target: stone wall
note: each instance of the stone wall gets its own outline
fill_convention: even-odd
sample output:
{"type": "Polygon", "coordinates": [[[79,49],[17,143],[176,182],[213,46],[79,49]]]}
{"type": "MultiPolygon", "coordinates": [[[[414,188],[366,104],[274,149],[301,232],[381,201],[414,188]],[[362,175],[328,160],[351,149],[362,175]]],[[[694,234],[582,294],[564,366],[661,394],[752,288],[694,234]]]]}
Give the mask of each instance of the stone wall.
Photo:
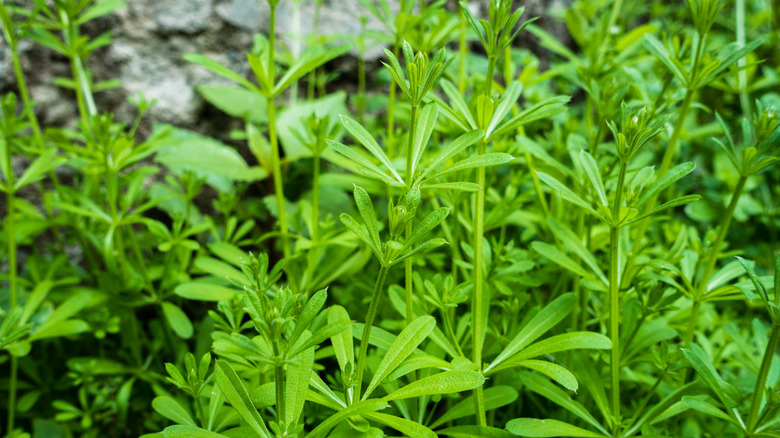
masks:
{"type": "MultiPolygon", "coordinates": [[[[121,88],[100,92],[95,97],[100,111],[114,111],[119,121],[131,121],[136,110],[126,100],[142,91],[148,99],[157,99],[157,104],[147,118],[146,131],[152,122],[170,123],[223,138],[230,122],[216,110],[207,107],[193,87],[200,83],[225,81],[181,59],[185,53],[196,52],[211,57],[245,75],[251,75],[244,55],[251,47],[254,33],[267,33],[269,8],[266,0],[128,0],[126,9],[86,24],[84,32],[94,36],[111,29],[115,39],[111,46],[101,49],[88,60],[97,80],[116,78],[122,80],[121,88]]],[[[55,77],[71,77],[70,67],[67,58],[25,41],[21,47],[24,70],[43,125],[61,126],[74,123],[78,115],[73,93],[51,84],[55,77]]],[[[294,50],[303,38],[295,35],[314,30],[315,0],[290,1],[282,0],[277,9],[277,28],[281,42],[294,50]]],[[[320,30],[322,34],[355,35],[361,30],[360,16],[370,16],[358,0],[323,0],[320,12],[320,30]]],[[[550,18],[549,11],[563,6],[571,0],[530,0],[518,3],[526,6],[525,17],[542,16],[541,24],[563,37],[559,22],[550,18]]],[[[0,94],[14,89],[14,78],[7,47],[0,41],[0,94]]],[[[369,72],[379,67],[377,59],[382,53],[378,46],[368,51],[369,72]]],[[[353,52],[331,68],[352,68],[356,65],[353,52]]],[[[368,28],[382,30],[382,25],[371,17],[366,24],[368,28]]],[[[478,14],[487,14],[483,3],[472,2],[478,14]]],[[[454,10],[454,0],[447,6],[454,10]]],[[[343,72],[348,76],[354,76],[354,72],[343,72]]],[[[397,5],[397,0],[390,0],[391,4],[397,5]]]]}

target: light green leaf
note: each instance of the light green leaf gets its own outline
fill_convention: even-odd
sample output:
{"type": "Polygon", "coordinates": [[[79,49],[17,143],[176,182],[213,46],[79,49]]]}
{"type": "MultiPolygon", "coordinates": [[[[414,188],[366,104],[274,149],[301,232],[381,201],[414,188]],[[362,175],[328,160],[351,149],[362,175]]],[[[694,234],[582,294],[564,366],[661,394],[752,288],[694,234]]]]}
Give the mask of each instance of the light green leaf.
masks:
{"type": "Polygon", "coordinates": [[[194,267],[204,272],[221,279],[226,279],[235,284],[239,285],[247,281],[246,276],[240,271],[231,265],[222,261],[209,257],[197,257],[193,263],[194,267]]]}
{"type": "Polygon", "coordinates": [[[487,426],[455,426],[437,431],[441,437],[441,435],[459,438],[512,438],[516,436],[505,430],[487,426]]]}
{"type": "Polygon", "coordinates": [[[311,47],[298,57],[295,63],[289,67],[285,74],[279,79],[274,88],[273,95],[278,96],[288,87],[299,78],[327,62],[349,51],[349,45],[342,45],[337,47],[327,48],[321,45],[316,45],[311,47]]]}
{"type": "Polygon", "coordinates": [[[347,364],[353,364],[354,370],[354,348],[351,330],[351,321],[347,312],[342,306],[334,305],[328,309],[328,324],[334,324],[341,321],[346,321],[350,322],[350,328],[339,333],[331,337],[331,341],[333,345],[336,358],[339,364],[340,369],[344,372],[347,364]]]}
{"type": "Polygon", "coordinates": [[[559,322],[573,309],[576,304],[577,299],[574,293],[567,293],[558,297],[545,307],[528,322],[496,358],[485,370],[485,374],[502,362],[520,351],[559,322]]]}
{"type": "Polygon", "coordinates": [[[359,415],[371,412],[375,412],[385,408],[389,405],[383,400],[370,399],[356,402],[346,408],[335,413],[323,421],[308,434],[307,433],[306,438],[315,438],[319,436],[325,436],[329,430],[341,423],[351,416],[359,415]]]}
{"type": "Polygon", "coordinates": [[[724,380],[720,376],[712,364],[706,353],[701,347],[694,343],[691,343],[688,349],[683,349],[683,353],[704,382],[710,387],[727,409],[731,409],[735,407],[739,398],[739,392],[730,384],[724,380]]]}
{"type": "Polygon", "coordinates": [[[479,184],[467,182],[449,182],[447,183],[423,184],[419,188],[432,189],[455,190],[469,192],[477,192],[482,188],[479,184]]]}
{"type": "Polygon", "coordinates": [[[523,372],[521,375],[526,388],[540,395],[565,409],[605,434],[607,434],[607,430],[603,427],[599,421],[595,419],[588,409],[578,402],[571,399],[570,395],[565,393],[563,389],[537,374],[529,372],[523,372]]]}
{"type": "Polygon", "coordinates": [[[403,186],[403,183],[398,181],[385,173],[366,158],[351,148],[338,142],[331,140],[327,140],[327,144],[337,152],[356,164],[358,165],[357,170],[365,175],[382,181],[389,185],[399,187],[403,186]]]}
{"type": "Polygon", "coordinates": [[[32,333],[28,339],[31,342],[42,339],[72,335],[87,331],[90,327],[86,322],[79,320],[68,320],[85,308],[91,302],[91,297],[89,292],[79,292],[72,295],[66,300],[40,325],[33,329],[32,333]]]}
{"type": "Polygon", "coordinates": [[[596,191],[601,204],[606,207],[608,205],[606,193],[598,166],[594,158],[586,151],[582,149],[579,155],[581,164],[591,184],[596,191]]]}
{"type": "Polygon", "coordinates": [[[361,125],[356,121],[344,115],[341,115],[341,122],[347,131],[390,171],[395,178],[397,182],[403,185],[404,181],[396,171],[389,159],[371,134],[361,125]]]}
{"type": "Polygon", "coordinates": [[[152,402],[152,406],[154,410],[164,417],[179,424],[192,426],[196,426],[195,422],[188,411],[176,400],[169,396],[157,396],[152,402]]]}
{"type": "Polygon", "coordinates": [[[326,290],[323,289],[315,293],[310,297],[301,311],[297,319],[294,332],[289,336],[288,341],[291,346],[295,346],[298,340],[309,327],[312,322],[317,316],[324,305],[328,295],[326,290]]]}
{"type": "Polygon", "coordinates": [[[340,219],[344,226],[356,234],[361,240],[367,244],[380,262],[384,262],[384,258],[380,248],[375,245],[373,240],[366,231],[366,227],[360,224],[348,214],[342,212],[340,219]]]}
{"type": "Polygon", "coordinates": [[[226,438],[226,436],[221,434],[193,426],[176,425],[174,426],[170,426],[164,429],[161,433],[165,438],[226,438]]]}
{"type": "Polygon", "coordinates": [[[481,155],[474,155],[459,161],[434,174],[429,178],[432,179],[455,172],[482,167],[499,166],[513,161],[515,159],[511,155],[504,153],[489,153],[481,155]]]}
{"type": "Polygon", "coordinates": [[[530,244],[534,250],[541,255],[560,266],[578,275],[579,276],[587,278],[592,276],[588,272],[573,260],[551,245],[540,241],[535,241],[530,244]]]}
{"type": "Polygon", "coordinates": [[[485,133],[485,137],[490,137],[492,133],[512,108],[518,101],[519,97],[523,90],[523,83],[516,81],[512,81],[506,88],[499,102],[494,111],[485,133]]]}
{"type": "Polygon", "coordinates": [[[66,162],[66,158],[57,156],[57,149],[51,148],[46,150],[31,163],[27,167],[21,176],[14,183],[14,190],[18,190],[27,185],[38,181],[45,176],[46,173],[66,162]]]}
{"type": "Polygon", "coordinates": [[[358,186],[354,186],[354,198],[367,230],[369,238],[377,249],[381,248],[382,243],[379,234],[377,223],[376,215],[373,204],[367,192],[362,188],[358,186]]]}
{"type": "Polygon", "coordinates": [[[314,359],[315,348],[311,347],[296,356],[295,360],[288,362],[286,373],[285,391],[286,421],[288,425],[292,425],[297,424],[302,414],[311,378],[314,359]]]}
{"type": "Polygon", "coordinates": [[[422,378],[394,391],[383,398],[385,400],[397,400],[427,395],[446,394],[470,390],[480,386],[484,383],[485,377],[479,372],[467,370],[453,370],[451,371],[446,371],[422,378]]]}
{"type": "MultiPolygon", "coordinates": [[[[517,390],[510,386],[504,385],[497,385],[485,389],[483,393],[485,410],[487,411],[505,406],[511,404],[518,398],[518,394],[517,390]]],[[[444,414],[431,425],[432,428],[436,428],[446,423],[475,414],[475,406],[472,394],[447,410],[444,414]]]]}
{"type": "Polygon", "coordinates": [[[435,126],[438,115],[437,105],[433,104],[425,105],[419,115],[415,132],[415,137],[413,143],[412,158],[412,170],[407,169],[407,179],[412,180],[417,170],[421,158],[435,126]]]}
{"type": "Polygon", "coordinates": [[[578,383],[576,377],[567,369],[559,365],[550,362],[538,360],[521,360],[514,363],[518,366],[524,367],[538,371],[546,375],[567,389],[575,392],[578,388],[578,383]]]}
{"type": "Polygon", "coordinates": [[[260,94],[249,89],[240,87],[219,85],[200,85],[195,88],[204,98],[204,99],[222,111],[232,116],[244,118],[255,124],[262,124],[267,123],[268,119],[266,99],[260,94]]]}
{"type": "Polygon", "coordinates": [[[475,143],[483,137],[483,131],[479,130],[473,130],[461,135],[447,145],[426,167],[417,180],[417,182],[424,180],[432,171],[437,169],[441,165],[467,148],[475,143]]]}
{"type": "Polygon", "coordinates": [[[411,234],[404,242],[403,251],[405,251],[411,247],[421,239],[427,235],[446,218],[449,213],[450,209],[446,207],[434,210],[415,226],[411,234]]]}
{"type": "Polygon", "coordinates": [[[670,170],[644,191],[639,199],[633,206],[633,207],[638,209],[655,197],[666,188],[695,169],[695,162],[687,162],[679,165],[670,170]]]}
{"type": "Polygon", "coordinates": [[[181,297],[193,300],[204,301],[220,301],[233,299],[239,291],[223,286],[203,282],[193,281],[194,282],[182,283],[174,289],[174,293],[181,297]]]}
{"type": "Polygon", "coordinates": [[[599,266],[598,262],[593,254],[577,236],[565,225],[561,222],[551,217],[547,219],[547,223],[550,229],[561,242],[564,248],[573,252],[583,261],[602,282],[603,284],[607,284],[607,280],[605,275],[599,266]]]}
{"type": "Polygon", "coordinates": [[[441,238],[435,238],[426,241],[416,247],[410,251],[399,256],[392,260],[391,264],[394,265],[404,260],[429,251],[439,247],[448,243],[447,241],[441,238]]]}
{"type": "Polygon", "coordinates": [[[170,327],[180,338],[185,339],[192,337],[194,330],[192,323],[184,311],[179,307],[172,303],[164,300],[161,304],[163,312],[170,327]]]}
{"type": "Polygon", "coordinates": [[[436,438],[437,434],[423,425],[413,421],[393,415],[391,415],[375,412],[363,414],[365,418],[384,424],[402,433],[406,436],[412,437],[429,438],[436,438]]]}
{"type": "Polygon", "coordinates": [[[516,435],[527,437],[573,437],[596,438],[604,438],[607,436],[596,433],[553,419],[519,418],[511,420],[507,423],[507,430],[516,435]]]}
{"type": "Polygon", "coordinates": [[[428,335],[432,331],[436,324],[435,318],[425,315],[416,319],[406,327],[402,331],[388,349],[376,370],[364,394],[362,399],[366,400],[373,390],[399,365],[407,358],[428,335]]]}
{"type": "Polygon", "coordinates": [[[511,358],[510,361],[521,360],[552,354],[563,351],[567,351],[577,349],[612,349],[612,341],[607,337],[598,333],[583,331],[578,332],[573,332],[556,335],[535,343],[525,348],[519,353],[511,358]]]}
{"type": "Polygon", "coordinates": [[[496,138],[500,138],[504,134],[515,130],[519,127],[534,121],[549,117],[567,110],[566,105],[570,98],[566,96],[557,96],[535,104],[531,107],[524,110],[501,126],[487,138],[487,141],[491,141],[496,138]]]}
{"type": "Polygon", "coordinates": [[[263,438],[270,438],[270,434],[263,420],[252,403],[248,392],[242,381],[227,361],[223,360],[217,360],[215,368],[216,382],[226,398],[257,435],[263,438]]]}
{"type": "Polygon", "coordinates": [[[183,55],[185,60],[199,65],[217,74],[235,82],[245,87],[258,93],[263,94],[256,86],[240,75],[219,63],[203,55],[192,53],[183,55]]]}
{"type": "Polygon", "coordinates": [[[551,176],[537,171],[536,173],[538,177],[552,188],[560,193],[562,197],[579,206],[589,213],[597,217],[600,217],[594,209],[578,195],[566,186],[551,176]]]}
{"type": "Polygon", "coordinates": [[[672,61],[672,56],[660,40],[652,34],[646,34],[644,37],[644,44],[648,51],[666,66],[678,79],[683,85],[688,86],[688,81],[687,72],[683,71],[677,64],[672,61]]]}
{"type": "Polygon", "coordinates": [[[697,411],[704,413],[704,414],[722,419],[738,425],[738,423],[726,413],[714,405],[704,400],[691,396],[683,396],[682,401],[686,406],[697,411]]]}

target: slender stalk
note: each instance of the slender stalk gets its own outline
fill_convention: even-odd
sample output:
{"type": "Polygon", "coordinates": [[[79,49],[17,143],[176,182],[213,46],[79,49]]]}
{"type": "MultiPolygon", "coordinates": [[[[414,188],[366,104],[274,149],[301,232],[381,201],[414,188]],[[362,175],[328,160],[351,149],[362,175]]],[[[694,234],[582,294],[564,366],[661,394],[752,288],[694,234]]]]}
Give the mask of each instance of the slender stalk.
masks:
{"type": "MultiPolygon", "coordinates": [[[[694,96],[694,90],[688,89],[678,112],[678,117],[674,126],[673,131],[663,157],[662,163],[657,172],[657,178],[663,177],[669,168],[687,116],[694,96]]],[[[633,267],[634,262],[647,230],[650,220],[648,217],[639,222],[635,236],[633,240],[633,245],[631,251],[631,256],[627,262],[625,272],[631,272],[633,267]]],[[[645,210],[647,212],[651,211],[657,204],[658,194],[649,201],[645,210]]],[[[631,280],[626,277],[626,281],[631,280]]]]}
{"type": "Polygon", "coordinates": [[[277,359],[278,363],[275,364],[275,382],[276,404],[277,411],[276,414],[277,422],[281,424],[286,417],[285,415],[286,411],[285,398],[285,381],[284,362],[282,361],[279,347],[279,343],[276,339],[273,343],[273,352],[277,359]]]}
{"type": "Polygon", "coordinates": [[[363,377],[371,329],[378,310],[382,291],[389,267],[382,265],[379,272],[372,295],[362,335],[357,365],[356,386],[354,401],[359,401],[361,394],[363,377]]]}
{"type": "MultiPolygon", "coordinates": [[[[483,263],[482,258],[484,230],[484,214],[486,174],[484,167],[478,167],[477,172],[477,184],[481,187],[476,196],[473,243],[474,247],[474,268],[473,275],[474,291],[472,299],[472,323],[473,361],[480,371],[482,370],[482,351],[484,318],[483,309],[485,305],[483,293],[483,263]]],[[[478,425],[486,426],[486,414],[483,389],[480,385],[474,391],[475,411],[478,425]]],[[[491,93],[496,60],[496,56],[490,56],[484,90],[484,94],[489,97],[491,93]]],[[[484,139],[478,144],[478,155],[486,154],[487,144],[484,139]]]]}
{"type": "Polygon", "coordinates": [[[747,178],[747,176],[742,175],[738,181],[733,194],[726,211],[721,220],[720,226],[711,250],[706,266],[699,283],[698,292],[700,295],[706,292],[708,283],[714,270],[715,265],[719,257],[722,244],[728,232],[735,209],[744,189],[747,178]]]}
{"type": "MultiPolygon", "coordinates": [[[[390,159],[394,158],[395,152],[395,142],[394,138],[395,120],[396,88],[395,82],[391,80],[389,86],[387,118],[387,154],[390,159]]],[[[393,49],[393,55],[398,58],[400,51],[400,37],[396,36],[393,49]]],[[[388,195],[392,193],[390,188],[388,188],[388,195]]]]}
{"type": "MultiPolygon", "coordinates": [[[[17,82],[17,87],[21,98],[25,108],[30,108],[31,104],[26,82],[16,44],[10,45],[12,60],[14,71],[17,82]]],[[[39,123],[34,110],[31,109],[28,113],[28,118],[35,141],[39,148],[43,148],[44,143],[39,123]]]]}
{"type": "MultiPolygon", "coordinates": [[[[277,203],[278,215],[282,237],[283,252],[284,258],[290,258],[290,253],[288,231],[288,226],[281,170],[280,155],[279,147],[275,123],[276,119],[275,97],[267,99],[268,119],[269,140],[272,152],[271,156],[275,195],[277,203]]],[[[269,26],[269,51],[267,71],[269,76],[270,85],[275,86],[274,60],[275,42],[276,6],[272,4],[270,9],[269,26]]]]}
{"type": "MultiPolygon", "coordinates": [[[[417,117],[418,109],[414,104],[411,108],[410,123],[410,130],[408,136],[408,142],[406,162],[406,190],[407,194],[411,188],[414,175],[412,175],[413,158],[413,147],[417,126],[417,117]]],[[[413,272],[412,257],[405,259],[405,280],[406,302],[406,324],[409,325],[414,320],[413,309],[413,298],[414,294],[413,287],[413,272]]],[[[412,222],[410,221],[406,224],[405,233],[405,238],[408,239],[412,233],[412,222]]]]}
{"type": "MultiPolygon", "coordinates": [[[[620,360],[621,360],[619,327],[620,319],[620,292],[619,265],[619,225],[612,225],[610,229],[610,255],[609,260],[610,264],[609,279],[610,319],[610,336],[612,343],[611,358],[610,362],[611,374],[613,429],[613,436],[617,438],[620,434],[620,360]]],[[[622,198],[622,192],[628,163],[621,163],[620,167],[617,186],[612,215],[614,221],[618,221],[622,198]]]]}
{"type": "MultiPolygon", "coordinates": [[[[698,295],[693,297],[693,302],[687,331],[683,340],[683,344],[687,346],[692,342],[695,334],[695,330],[698,322],[701,304],[701,302],[698,295]]],[[[686,381],[688,380],[686,377],[686,381]]]]}
{"type": "Polygon", "coordinates": [[[318,153],[314,158],[312,190],[312,213],[311,217],[312,225],[311,246],[309,253],[307,280],[310,284],[309,291],[314,288],[313,280],[314,270],[319,250],[319,180],[321,161],[318,153]]]}
{"type": "Polygon", "coordinates": [[[460,8],[459,47],[458,70],[458,89],[461,94],[465,93],[466,83],[466,74],[465,61],[468,49],[466,41],[467,25],[467,19],[464,11],[460,8]]]}
{"type": "MultiPolygon", "coordinates": [[[[5,229],[7,237],[9,290],[10,302],[11,309],[18,307],[17,262],[16,221],[14,212],[15,208],[15,195],[13,187],[15,178],[10,172],[7,178],[8,190],[6,200],[6,225],[5,229]]],[[[9,385],[8,404],[7,431],[10,434],[14,431],[18,372],[18,357],[11,355],[11,369],[9,385]]],[[[7,168],[12,170],[11,161],[12,154],[10,139],[7,139],[6,154],[7,168]]]]}
{"type": "Polygon", "coordinates": [[[747,423],[749,431],[754,431],[757,425],[758,420],[758,416],[765,391],[766,383],[774,355],[780,341],[780,323],[773,324],[769,340],[762,361],[759,371],[751,400],[750,409],[747,423]]]}

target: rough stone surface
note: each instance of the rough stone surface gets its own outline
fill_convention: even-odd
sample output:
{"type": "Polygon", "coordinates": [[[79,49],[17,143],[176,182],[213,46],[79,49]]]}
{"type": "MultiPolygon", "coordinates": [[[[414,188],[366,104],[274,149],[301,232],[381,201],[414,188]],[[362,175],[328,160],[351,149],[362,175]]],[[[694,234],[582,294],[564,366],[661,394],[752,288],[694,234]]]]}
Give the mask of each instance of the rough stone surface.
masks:
{"type": "MultiPolygon", "coordinates": [[[[228,81],[182,59],[185,53],[198,53],[211,57],[246,77],[252,76],[244,54],[252,48],[253,34],[268,32],[269,7],[266,0],[130,0],[124,9],[85,24],[83,30],[86,35],[95,36],[111,29],[114,37],[112,45],[98,50],[87,62],[95,80],[121,79],[122,87],[97,93],[94,98],[101,112],[115,112],[117,120],[130,123],[137,111],[127,100],[143,92],[148,99],[157,99],[157,106],[148,114],[140,133],[148,133],[153,123],[170,123],[224,139],[232,127],[229,118],[204,103],[195,90],[197,84],[228,81]]],[[[29,42],[20,44],[22,62],[30,91],[42,123],[55,126],[74,125],[78,117],[74,93],[51,84],[55,77],[70,78],[72,74],[67,58],[29,42]]],[[[323,35],[340,35],[345,42],[353,44],[362,27],[361,17],[368,17],[366,28],[384,31],[384,26],[371,16],[358,0],[323,0],[319,10],[319,32],[323,35]]],[[[282,0],[277,7],[277,33],[279,44],[298,54],[306,46],[306,36],[316,29],[316,0],[282,0]]],[[[561,20],[550,18],[550,10],[564,8],[572,0],[529,0],[519,3],[526,7],[525,17],[542,16],[537,23],[565,42],[568,36],[561,20]]],[[[0,37],[0,95],[16,88],[9,50],[0,37]]],[[[342,81],[356,78],[355,50],[327,68],[341,70],[342,81]]],[[[367,51],[369,75],[381,66],[377,60],[384,55],[378,45],[367,51]]],[[[471,1],[482,17],[487,13],[487,0],[471,1]]],[[[537,50],[531,38],[521,41],[522,46],[537,50]]],[[[398,0],[389,0],[392,10],[398,10],[398,0]]],[[[447,6],[455,12],[455,0],[450,0],[447,6]]],[[[352,88],[351,84],[341,83],[332,86],[352,88]]]]}
{"type": "Polygon", "coordinates": [[[180,31],[192,34],[199,32],[205,29],[212,12],[212,0],[158,0],[153,3],[154,20],[161,29],[167,31],[180,31]]]}

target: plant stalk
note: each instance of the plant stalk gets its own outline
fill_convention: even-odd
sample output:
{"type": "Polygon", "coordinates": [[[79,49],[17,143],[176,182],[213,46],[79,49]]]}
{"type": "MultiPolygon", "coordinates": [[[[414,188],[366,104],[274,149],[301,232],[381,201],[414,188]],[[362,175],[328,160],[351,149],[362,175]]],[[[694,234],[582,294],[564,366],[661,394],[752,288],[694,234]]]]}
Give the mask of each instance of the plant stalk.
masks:
{"type": "Polygon", "coordinates": [[[610,335],[612,343],[610,366],[611,370],[612,407],[613,423],[613,436],[617,438],[620,434],[620,363],[621,359],[619,326],[620,320],[620,289],[619,266],[619,226],[618,222],[622,198],[622,192],[628,163],[621,162],[612,214],[613,224],[610,228],[610,255],[609,259],[610,265],[609,280],[610,314],[610,335]]]}
{"type": "MultiPolygon", "coordinates": [[[[481,373],[483,364],[482,351],[484,318],[483,309],[485,305],[483,294],[483,263],[482,258],[484,230],[484,214],[486,173],[484,167],[478,167],[477,172],[477,184],[481,187],[476,195],[473,242],[474,246],[474,267],[473,276],[474,290],[472,302],[472,323],[473,361],[481,373]]],[[[474,397],[477,425],[486,426],[486,415],[483,386],[474,389],[474,397]]],[[[484,94],[489,97],[491,93],[496,60],[496,56],[490,56],[484,90],[484,94]]],[[[485,155],[488,143],[484,139],[479,142],[478,149],[478,155],[485,155]]]]}
{"type": "Polygon", "coordinates": [[[319,179],[321,162],[319,154],[314,156],[312,191],[312,215],[311,219],[312,223],[311,246],[309,252],[308,269],[307,280],[310,284],[309,291],[313,292],[314,285],[313,280],[314,270],[319,250],[319,179]]]}
{"type": "Polygon", "coordinates": [[[275,365],[275,382],[276,404],[277,410],[276,414],[277,422],[281,425],[285,420],[286,416],[285,393],[285,380],[284,363],[281,357],[278,340],[274,340],[273,345],[273,351],[277,362],[275,365]]]}
{"type": "Polygon", "coordinates": [[[780,324],[773,324],[771,333],[762,361],[759,371],[751,400],[750,409],[747,423],[749,431],[754,431],[757,425],[758,420],[758,416],[765,391],[766,383],[774,355],[780,341],[780,324]]]}
{"type": "Polygon", "coordinates": [[[709,257],[699,284],[698,293],[702,296],[707,290],[707,285],[714,270],[715,265],[719,257],[722,244],[728,232],[735,209],[744,189],[747,180],[747,176],[741,175],[738,181],[733,194],[726,211],[721,220],[720,226],[711,250],[710,257],[709,257]]]}
{"type": "Polygon", "coordinates": [[[357,368],[355,396],[353,401],[359,401],[361,397],[363,377],[371,329],[378,310],[385,279],[389,270],[389,266],[382,265],[379,272],[372,295],[362,335],[358,359],[357,368]]]}
{"type": "MultiPolygon", "coordinates": [[[[414,139],[417,127],[417,120],[418,106],[411,105],[410,130],[408,136],[408,142],[406,162],[406,192],[408,193],[412,187],[413,176],[412,169],[414,159],[413,155],[414,139]]],[[[406,312],[406,325],[410,325],[413,320],[413,299],[414,295],[413,284],[413,272],[412,257],[408,257],[404,262],[405,270],[406,312]]],[[[405,232],[405,238],[408,239],[412,233],[412,220],[406,223],[405,232]]],[[[409,251],[413,250],[410,247],[409,251]]]]}

